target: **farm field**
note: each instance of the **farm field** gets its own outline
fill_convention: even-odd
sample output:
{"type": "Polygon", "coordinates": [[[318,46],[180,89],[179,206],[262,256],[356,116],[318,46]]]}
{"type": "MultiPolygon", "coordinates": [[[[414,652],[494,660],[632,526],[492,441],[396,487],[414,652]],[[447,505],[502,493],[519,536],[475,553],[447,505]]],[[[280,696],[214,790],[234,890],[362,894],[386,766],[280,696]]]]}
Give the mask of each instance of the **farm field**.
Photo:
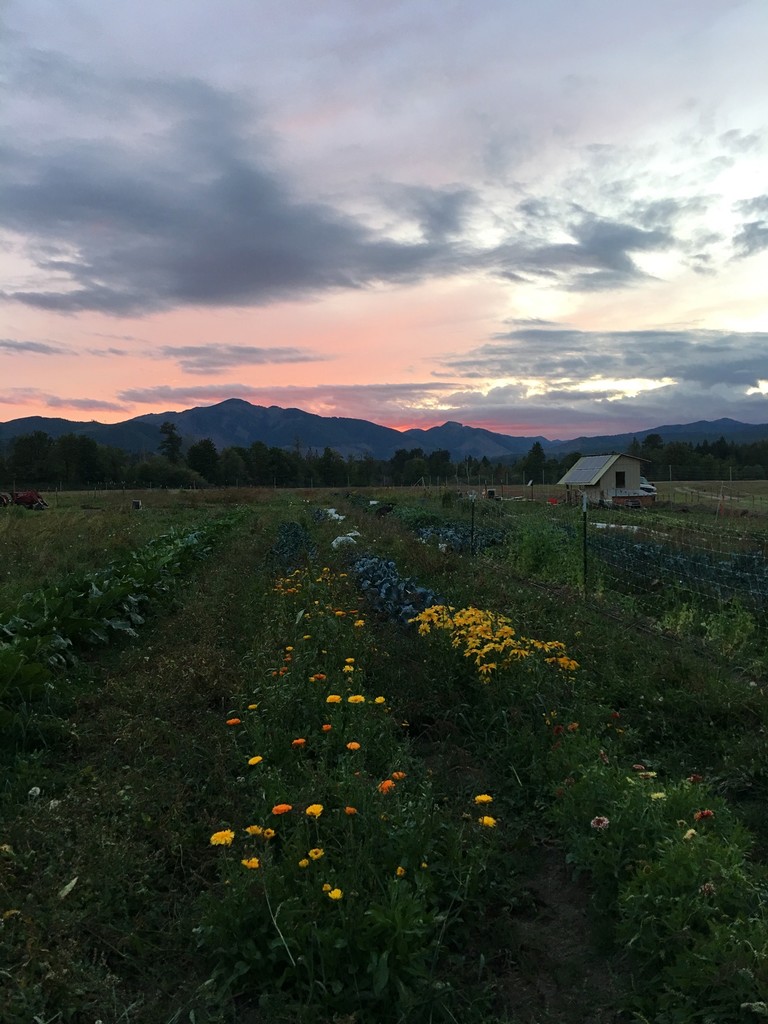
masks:
{"type": "Polygon", "coordinates": [[[756,509],[735,517],[673,502],[646,514],[578,509],[545,501],[471,502],[437,489],[347,493],[268,490],[62,494],[42,513],[6,508],[0,516],[0,721],[5,781],[0,797],[0,973],[6,1022],[257,1024],[275,1022],[525,1024],[744,1022],[765,1018],[768,987],[768,707],[766,703],[766,520],[756,509]]]}

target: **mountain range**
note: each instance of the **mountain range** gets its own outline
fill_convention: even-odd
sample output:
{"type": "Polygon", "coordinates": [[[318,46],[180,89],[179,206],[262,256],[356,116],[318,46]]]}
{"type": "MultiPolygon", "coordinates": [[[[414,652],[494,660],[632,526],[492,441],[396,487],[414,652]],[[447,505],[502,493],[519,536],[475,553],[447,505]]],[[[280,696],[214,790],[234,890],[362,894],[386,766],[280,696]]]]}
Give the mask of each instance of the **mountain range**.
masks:
{"type": "Polygon", "coordinates": [[[390,459],[397,449],[422,448],[425,454],[442,448],[449,451],[454,462],[469,457],[508,462],[527,454],[535,442],[539,442],[548,456],[558,457],[577,450],[584,455],[626,450],[635,438],[640,441],[649,434],[659,434],[665,443],[672,441],[696,443],[720,439],[741,444],[768,439],[768,424],[749,424],[727,418],[683,424],[667,424],[629,433],[578,437],[567,440],[549,440],[542,436],[512,436],[451,421],[435,427],[398,430],[360,419],[320,416],[297,409],[259,406],[234,397],[211,406],[171,412],[147,414],[113,424],[42,417],[20,418],[0,423],[0,443],[41,430],[54,438],[70,433],[87,435],[99,443],[136,453],[156,454],[161,439],[160,427],[166,420],[175,424],[186,446],[204,438],[211,439],[219,451],[229,446],[249,446],[258,440],[270,447],[321,451],[328,446],[344,456],[390,459]]]}

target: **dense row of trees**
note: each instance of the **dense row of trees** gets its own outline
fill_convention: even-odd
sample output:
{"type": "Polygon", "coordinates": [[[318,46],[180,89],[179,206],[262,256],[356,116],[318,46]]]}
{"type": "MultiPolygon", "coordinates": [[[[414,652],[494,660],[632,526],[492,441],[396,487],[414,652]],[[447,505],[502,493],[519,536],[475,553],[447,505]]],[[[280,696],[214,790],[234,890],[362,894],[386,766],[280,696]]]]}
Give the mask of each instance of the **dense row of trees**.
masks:
{"type": "MultiPolygon", "coordinates": [[[[186,447],[174,423],[166,422],[161,425],[156,453],[138,455],[100,444],[83,435],[67,434],[55,439],[40,430],[11,440],[0,453],[0,487],[74,487],[108,483],[117,486],[163,486],[248,485],[281,487],[410,485],[442,483],[465,487],[529,482],[554,484],[581,455],[575,451],[560,459],[549,457],[537,441],[525,456],[511,463],[491,462],[488,458],[453,460],[448,450],[398,449],[388,461],[368,457],[343,457],[327,446],[321,453],[297,443],[289,450],[255,442],[248,446],[231,446],[219,451],[211,439],[198,440],[186,447]]],[[[645,475],[651,479],[765,479],[768,474],[768,440],[744,445],[731,444],[724,439],[695,445],[679,442],[665,443],[657,433],[632,442],[627,452],[647,460],[645,475]]]]}

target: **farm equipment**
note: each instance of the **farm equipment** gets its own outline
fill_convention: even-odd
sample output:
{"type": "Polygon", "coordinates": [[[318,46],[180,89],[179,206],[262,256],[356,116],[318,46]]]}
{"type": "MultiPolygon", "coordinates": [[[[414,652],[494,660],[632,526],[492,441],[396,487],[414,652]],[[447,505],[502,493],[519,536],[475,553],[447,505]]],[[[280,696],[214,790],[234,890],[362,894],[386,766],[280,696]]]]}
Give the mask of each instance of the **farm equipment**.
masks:
{"type": "Polygon", "coordinates": [[[24,491],[12,491],[10,494],[6,493],[0,493],[0,506],[18,505],[31,510],[41,510],[49,507],[48,503],[38,491],[34,490],[26,490],[24,491]]]}

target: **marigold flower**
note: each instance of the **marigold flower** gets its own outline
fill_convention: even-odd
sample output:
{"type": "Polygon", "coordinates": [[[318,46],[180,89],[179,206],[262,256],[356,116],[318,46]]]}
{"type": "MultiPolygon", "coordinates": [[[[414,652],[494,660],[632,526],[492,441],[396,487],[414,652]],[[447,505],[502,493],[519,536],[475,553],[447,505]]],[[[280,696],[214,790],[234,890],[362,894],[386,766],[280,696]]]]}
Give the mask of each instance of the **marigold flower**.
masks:
{"type": "Polygon", "coordinates": [[[345,659],[345,663],[348,664],[354,664],[356,658],[352,657],[348,657],[346,658],[345,659]]]}
{"type": "Polygon", "coordinates": [[[241,719],[237,717],[234,717],[227,720],[226,723],[229,726],[235,726],[241,724],[241,719]]]}
{"type": "Polygon", "coordinates": [[[314,818],[318,818],[322,813],[324,808],[322,804],[311,804],[306,809],[306,815],[314,818]]]}
{"type": "Polygon", "coordinates": [[[334,613],[335,616],[341,618],[339,617],[344,617],[346,616],[346,612],[342,610],[336,610],[334,613]]]}
{"type": "Polygon", "coordinates": [[[265,828],[262,834],[265,839],[271,839],[275,837],[276,833],[274,829],[270,828],[265,828]]]}
{"type": "Polygon", "coordinates": [[[392,773],[392,779],[399,781],[406,778],[406,773],[402,771],[396,771],[392,773]]]}
{"type": "Polygon", "coordinates": [[[287,646],[284,648],[286,652],[292,652],[294,649],[294,647],[292,646],[287,646]]]}
{"type": "Polygon", "coordinates": [[[328,883],[324,883],[322,887],[322,891],[327,893],[331,891],[332,886],[328,883]]]}
{"type": "Polygon", "coordinates": [[[493,828],[497,825],[497,820],[491,816],[485,815],[478,818],[478,823],[484,827],[493,828]]]}
{"type": "Polygon", "coordinates": [[[403,878],[406,874],[406,869],[402,866],[398,866],[395,873],[398,878],[403,878]]]}
{"type": "Polygon", "coordinates": [[[357,704],[364,703],[366,699],[364,695],[359,694],[355,694],[348,697],[348,702],[352,704],[357,704]]]}
{"type": "Polygon", "coordinates": [[[714,817],[714,812],[709,809],[703,809],[695,812],[693,817],[695,821],[701,821],[699,820],[709,819],[714,817]]]}
{"type": "Polygon", "coordinates": [[[357,809],[352,806],[346,806],[344,810],[346,815],[352,816],[357,814],[357,809]]]}
{"type": "Polygon", "coordinates": [[[391,792],[395,787],[395,782],[390,779],[386,779],[379,783],[378,788],[379,793],[385,794],[391,792]]]}
{"type": "Polygon", "coordinates": [[[474,797],[474,802],[479,805],[488,804],[494,801],[491,795],[485,794],[480,794],[474,797]]]}
{"type": "Polygon", "coordinates": [[[210,837],[210,845],[221,845],[230,846],[236,834],[230,829],[222,830],[215,833],[210,837]]]}
{"type": "Polygon", "coordinates": [[[261,866],[260,861],[258,857],[253,856],[249,858],[241,860],[242,865],[249,869],[257,869],[261,866]]]}
{"type": "Polygon", "coordinates": [[[567,728],[569,732],[576,732],[579,728],[579,722],[575,721],[568,724],[567,728]]]}
{"type": "Polygon", "coordinates": [[[376,704],[381,704],[385,703],[385,697],[383,696],[377,696],[374,700],[375,705],[376,704]]]}
{"type": "Polygon", "coordinates": [[[331,900],[338,901],[342,899],[343,895],[343,891],[338,888],[333,888],[328,891],[328,896],[331,900]]]}
{"type": "Polygon", "coordinates": [[[361,749],[360,743],[355,741],[351,741],[346,744],[347,749],[351,751],[356,751],[361,749]]]}
{"type": "Polygon", "coordinates": [[[590,824],[592,828],[599,831],[603,831],[609,826],[610,822],[608,818],[604,816],[597,816],[591,820],[590,824]]]}
{"type": "Polygon", "coordinates": [[[276,805],[272,808],[272,813],[276,815],[284,814],[292,810],[292,805],[285,803],[281,803],[276,805]]]}
{"type": "Polygon", "coordinates": [[[321,848],[313,848],[308,851],[308,856],[313,860],[318,860],[324,856],[324,850],[321,848]]]}
{"type": "Polygon", "coordinates": [[[335,694],[331,694],[326,698],[326,702],[330,704],[336,703],[340,703],[342,699],[341,695],[335,694]]]}
{"type": "Polygon", "coordinates": [[[248,765],[257,765],[263,761],[263,756],[258,755],[251,757],[248,761],[248,765]]]}
{"type": "Polygon", "coordinates": [[[366,622],[362,619],[358,619],[352,624],[356,628],[360,628],[364,627],[365,623],[366,622]]]}
{"type": "Polygon", "coordinates": [[[330,732],[332,729],[332,725],[328,723],[324,724],[323,724],[321,728],[324,733],[330,732]]]}
{"type": "Polygon", "coordinates": [[[245,832],[251,835],[256,835],[254,836],[262,835],[264,830],[262,826],[254,824],[249,826],[245,828],[245,832]]]}
{"type": "Polygon", "coordinates": [[[297,738],[292,741],[292,747],[296,748],[300,748],[306,745],[306,738],[297,738]]]}
{"type": "Polygon", "coordinates": [[[309,634],[305,634],[302,638],[303,640],[307,640],[311,639],[311,635],[309,634]]]}
{"type": "Polygon", "coordinates": [[[353,673],[355,670],[353,665],[352,665],[346,664],[348,665],[344,665],[342,671],[345,673],[353,673]]]}
{"type": "Polygon", "coordinates": [[[325,681],[327,677],[325,673],[316,673],[309,677],[310,681],[316,682],[325,681]]]}
{"type": "Polygon", "coordinates": [[[684,841],[690,841],[693,837],[697,835],[697,831],[693,828],[689,828],[683,836],[684,841]]]}
{"type": "Polygon", "coordinates": [[[248,705],[248,710],[253,710],[257,709],[259,705],[255,703],[253,703],[248,705]]]}
{"type": "Polygon", "coordinates": [[[306,869],[310,863],[309,859],[303,858],[298,861],[298,867],[302,869],[306,869]]]}

